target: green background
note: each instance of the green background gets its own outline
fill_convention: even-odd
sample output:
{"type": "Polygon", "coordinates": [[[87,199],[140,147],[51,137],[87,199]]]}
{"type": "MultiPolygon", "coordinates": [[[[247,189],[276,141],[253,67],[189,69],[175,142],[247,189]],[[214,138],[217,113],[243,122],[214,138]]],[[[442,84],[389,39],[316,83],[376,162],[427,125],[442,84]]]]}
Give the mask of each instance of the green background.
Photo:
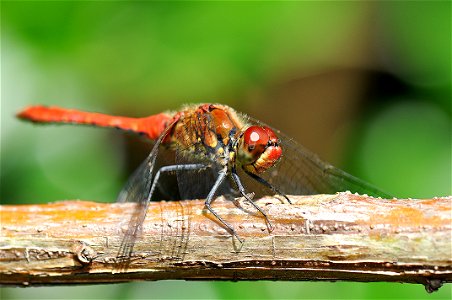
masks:
{"type": "MultiPolygon", "coordinates": [[[[166,110],[176,110],[185,103],[217,102],[227,104],[278,128],[338,167],[366,180],[399,197],[424,198],[451,194],[451,5],[449,1],[353,2],[19,2],[1,1],[1,203],[44,203],[68,198],[112,202],[133,169],[146,155],[151,146],[138,138],[112,130],[64,126],[36,126],[16,120],[14,114],[27,105],[42,104],[131,116],[146,116],[166,110]]],[[[298,282],[201,282],[167,281],[98,286],[17,289],[3,288],[2,297],[11,299],[102,298],[132,299],[137,298],[333,298],[371,299],[375,298],[446,299],[451,297],[451,285],[441,288],[439,292],[428,295],[422,286],[392,283],[298,282]]]]}

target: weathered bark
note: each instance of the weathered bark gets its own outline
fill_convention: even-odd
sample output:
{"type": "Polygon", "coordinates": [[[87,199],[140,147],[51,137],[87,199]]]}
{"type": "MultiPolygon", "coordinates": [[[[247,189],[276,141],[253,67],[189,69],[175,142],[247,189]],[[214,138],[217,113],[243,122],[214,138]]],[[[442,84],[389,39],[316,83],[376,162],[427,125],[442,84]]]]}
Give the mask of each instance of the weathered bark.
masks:
{"type": "Polygon", "coordinates": [[[274,230],[270,233],[263,219],[248,203],[240,201],[235,203],[218,198],[213,205],[214,209],[232,225],[243,240],[243,245],[223,228],[210,213],[206,212],[202,201],[156,202],[150,204],[141,237],[137,241],[127,269],[118,269],[117,253],[130,216],[134,210],[134,204],[106,204],[83,201],[68,201],[39,205],[1,205],[0,283],[4,285],[26,285],[122,282],[135,280],[186,279],[228,280],[335,280],[366,281],[393,281],[424,284],[429,292],[435,290],[444,282],[452,282],[451,227],[451,197],[422,200],[386,200],[346,193],[333,195],[292,196],[293,206],[277,198],[264,198],[256,201],[268,215],[274,230]]]}

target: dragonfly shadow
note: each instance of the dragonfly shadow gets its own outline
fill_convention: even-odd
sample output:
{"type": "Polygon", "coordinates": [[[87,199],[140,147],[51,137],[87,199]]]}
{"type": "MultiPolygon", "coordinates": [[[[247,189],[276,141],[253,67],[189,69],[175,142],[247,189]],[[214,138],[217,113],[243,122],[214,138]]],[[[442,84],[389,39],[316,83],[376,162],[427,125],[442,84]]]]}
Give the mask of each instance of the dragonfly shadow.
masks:
{"type": "MultiPolygon", "coordinates": [[[[245,197],[240,197],[232,200],[233,204],[239,209],[249,215],[256,217],[260,219],[264,219],[268,232],[271,233],[274,229],[274,228],[268,218],[268,214],[264,215],[255,208],[253,206],[245,197]],[[252,206],[254,208],[249,209],[248,206],[252,206]],[[242,205],[247,202],[246,206],[242,205]]],[[[253,201],[254,193],[248,193],[247,195],[250,200],[253,201]]]]}
{"type": "MultiPolygon", "coordinates": [[[[215,223],[220,227],[227,231],[231,236],[234,243],[234,248],[236,252],[240,252],[242,248],[245,241],[243,238],[241,238],[234,228],[234,226],[227,221],[223,220],[226,224],[221,221],[206,207],[204,207],[202,212],[204,216],[215,223]],[[240,243],[240,247],[237,247],[235,241],[238,241],[240,243]]],[[[244,206],[242,202],[249,202],[245,197],[233,198],[222,196],[219,198],[225,198],[233,203],[236,208],[239,209],[248,215],[252,215],[252,216],[260,219],[264,218],[267,229],[270,234],[274,229],[272,225],[264,215],[257,210],[253,209],[248,209],[248,205],[244,206]]],[[[251,193],[246,195],[252,199],[255,193],[251,193]]],[[[218,197],[211,202],[213,203],[218,197]]]]}
{"type": "MultiPolygon", "coordinates": [[[[236,252],[240,252],[243,246],[245,240],[239,236],[232,225],[227,221],[222,218],[222,220],[221,220],[210,211],[207,206],[204,206],[202,213],[204,216],[213,222],[221,228],[222,228],[229,234],[228,236],[222,235],[221,234],[221,238],[226,238],[224,239],[231,237],[232,239],[234,249],[236,252]],[[238,241],[239,245],[237,243],[238,241]]],[[[216,199],[215,199],[211,202],[213,203],[216,199]]]]}

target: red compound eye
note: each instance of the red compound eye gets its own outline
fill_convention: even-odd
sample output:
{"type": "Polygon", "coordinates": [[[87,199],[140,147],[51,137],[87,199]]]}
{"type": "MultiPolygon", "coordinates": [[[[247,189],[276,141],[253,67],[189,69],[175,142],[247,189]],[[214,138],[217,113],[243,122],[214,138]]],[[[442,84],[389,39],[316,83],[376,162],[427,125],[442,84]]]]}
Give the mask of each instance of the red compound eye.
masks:
{"type": "Polygon", "coordinates": [[[278,138],[274,131],[270,128],[265,126],[264,127],[260,127],[267,133],[268,137],[268,139],[269,139],[271,143],[279,143],[278,138]]]}
{"type": "Polygon", "coordinates": [[[243,137],[245,145],[248,146],[248,150],[251,152],[255,152],[259,151],[261,153],[264,151],[269,141],[269,136],[267,132],[263,127],[256,126],[252,126],[248,128],[247,128],[245,132],[243,137]]]}
{"type": "Polygon", "coordinates": [[[243,134],[238,153],[239,160],[244,168],[249,171],[256,174],[261,173],[273,166],[280,158],[282,154],[282,150],[277,137],[273,130],[267,127],[261,126],[252,126],[247,128],[243,134]]]}

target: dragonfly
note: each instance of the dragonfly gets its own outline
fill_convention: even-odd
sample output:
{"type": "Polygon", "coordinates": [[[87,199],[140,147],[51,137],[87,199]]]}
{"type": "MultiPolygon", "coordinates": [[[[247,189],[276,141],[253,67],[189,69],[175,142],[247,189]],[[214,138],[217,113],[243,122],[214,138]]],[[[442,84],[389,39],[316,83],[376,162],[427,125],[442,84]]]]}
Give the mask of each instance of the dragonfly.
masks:
{"type": "Polygon", "coordinates": [[[141,118],[123,117],[50,106],[31,106],[26,108],[17,115],[19,118],[37,123],[62,123],[91,125],[99,127],[111,127],[140,134],[154,142],[154,146],[145,160],[131,176],[119,195],[117,202],[138,202],[138,212],[132,216],[120,249],[121,257],[130,256],[141,226],[145,220],[147,208],[158,190],[161,195],[169,194],[160,180],[167,175],[175,175],[178,189],[178,199],[205,199],[204,205],[230,233],[242,242],[232,225],[222,218],[211,206],[215,196],[243,197],[261,214],[271,229],[271,224],[265,211],[252,201],[253,194],[278,194],[291,204],[290,195],[333,194],[337,192],[346,191],[386,198],[392,198],[389,194],[323,161],[315,154],[279,131],[245,114],[236,111],[231,107],[220,104],[185,105],[181,110],[174,112],[165,112],[141,118]],[[175,154],[169,162],[157,167],[157,160],[163,151],[169,151],[175,154]]]}

